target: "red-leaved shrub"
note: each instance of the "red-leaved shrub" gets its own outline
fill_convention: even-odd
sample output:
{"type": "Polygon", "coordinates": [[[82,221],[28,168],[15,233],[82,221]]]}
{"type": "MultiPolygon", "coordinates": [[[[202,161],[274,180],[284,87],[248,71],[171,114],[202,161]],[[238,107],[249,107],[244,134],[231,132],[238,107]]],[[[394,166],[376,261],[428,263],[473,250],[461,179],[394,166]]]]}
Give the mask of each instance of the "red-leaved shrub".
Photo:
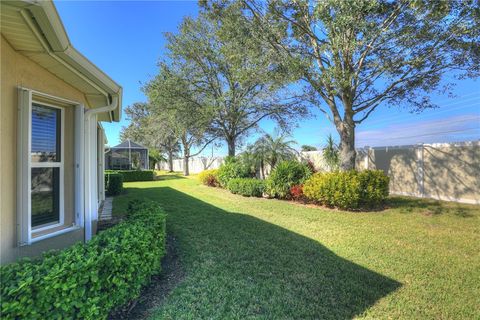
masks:
{"type": "Polygon", "coordinates": [[[295,185],[290,188],[290,194],[292,199],[298,201],[303,200],[304,196],[303,195],[303,185],[295,185]]]}
{"type": "Polygon", "coordinates": [[[208,176],[207,179],[207,185],[213,187],[217,187],[219,185],[216,177],[214,176],[208,176]]]}

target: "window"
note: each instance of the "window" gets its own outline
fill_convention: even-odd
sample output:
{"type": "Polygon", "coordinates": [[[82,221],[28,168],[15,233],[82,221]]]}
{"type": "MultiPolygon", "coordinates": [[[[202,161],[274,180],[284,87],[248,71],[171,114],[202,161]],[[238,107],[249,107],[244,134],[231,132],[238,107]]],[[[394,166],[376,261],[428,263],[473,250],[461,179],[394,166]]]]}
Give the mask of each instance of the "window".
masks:
{"type": "Polygon", "coordinates": [[[62,115],[63,109],[56,107],[33,103],[31,114],[31,206],[31,226],[33,230],[40,228],[62,223],[62,197],[59,195],[63,187],[62,181],[63,175],[62,138],[62,115]]]}
{"type": "Polygon", "coordinates": [[[79,229],[84,226],[84,204],[83,163],[84,107],[79,103],[53,96],[19,86],[18,90],[17,163],[17,233],[19,246],[29,245],[41,240],[79,229]]]}
{"type": "Polygon", "coordinates": [[[63,223],[63,162],[62,150],[63,150],[62,140],[63,124],[63,109],[59,107],[33,102],[31,110],[31,148],[30,152],[31,162],[31,187],[30,191],[31,211],[31,227],[33,231],[40,230],[58,225],[63,223]]]}

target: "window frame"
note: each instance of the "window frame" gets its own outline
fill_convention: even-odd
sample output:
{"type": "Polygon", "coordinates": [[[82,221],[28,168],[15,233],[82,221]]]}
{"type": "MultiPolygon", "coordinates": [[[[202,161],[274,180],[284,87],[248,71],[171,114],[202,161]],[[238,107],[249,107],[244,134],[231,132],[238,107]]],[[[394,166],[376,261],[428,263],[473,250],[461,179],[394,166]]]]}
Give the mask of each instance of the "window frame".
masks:
{"type": "MultiPolygon", "coordinates": [[[[47,231],[64,225],[65,220],[64,193],[65,186],[64,175],[64,140],[65,108],[57,105],[36,100],[32,98],[29,108],[30,110],[29,133],[30,147],[29,158],[30,156],[29,165],[30,174],[29,185],[29,191],[30,211],[29,209],[31,233],[32,237],[35,233],[47,231]],[[31,170],[34,168],[59,168],[59,222],[46,223],[38,226],[32,226],[31,198],[32,194],[31,189],[31,185],[32,181],[31,176],[31,170]],[[33,106],[34,104],[60,110],[60,135],[59,139],[60,143],[60,161],[52,161],[40,162],[32,161],[31,145],[32,137],[32,118],[33,106]]],[[[33,237],[34,240],[37,237],[33,237]]]]}
{"type": "MultiPolygon", "coordinates": [[[[17,196],[16,225],[18,246],[28,246],[40,241],[84,228],[85,224],[84,201],[85,201],[84,186],[84,107],[82,103],[66,99],[23,87],[18,85],[17,90],[18,103],[17,114],[17,162],[16,167],[17,177],[16,184],[17,196]],[[74,108],[74,177],[74,202],[73,223],[67,226],[61,223],[41,229],[36,227],[34,231],[31,224],[31,164],[32,106],[33,101],[38,104],[60,108],[74,108]]],[[[65,148],[64,141],[65,120],[64,112],[62,112],[61,135],[61,160],[64,165],[64,153],[65,148]]],[[[62,212],[65,213],[63,190],[60,197],[62,212]]],[[[65,182],[63,178],[63,172],[60,191],[65,188],[65,182]]]]}

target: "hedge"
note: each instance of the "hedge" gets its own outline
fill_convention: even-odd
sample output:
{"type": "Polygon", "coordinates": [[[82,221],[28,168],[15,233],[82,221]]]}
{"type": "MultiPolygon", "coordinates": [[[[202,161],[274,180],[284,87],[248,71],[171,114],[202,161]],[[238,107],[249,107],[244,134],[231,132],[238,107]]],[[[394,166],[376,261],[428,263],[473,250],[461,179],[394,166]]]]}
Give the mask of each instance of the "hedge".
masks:
{"type": "Polygon", "coordinates": [[[265,184],[263,180],[252,178],[235,178],[228,181],[227,189],[231,192],[235,194],[239,194],[245,196],[261,197],[263,194],[265,188],[265,184]]]}
{"type": "Polygon", "coordinates": [[[119,195],[123,190],[123,175],[119,173],[106,173],[105,176],[105,186],[106,194],[109,196],[119,195]]]}
{"type": "Polygon", "coordinates": [[[136,203],[130,209],[129,217],[123,222],[95,236],[87,243],[79,243],[62,251],[54,251],[44,254],[41,259],[23,261],[0,267],[1,285],[1,309],[2,319],[106,319],[109,313],[139,296],[141,288],[149,282],[152,275],[159,273],[161,269],[161,259],[165,253],[165,226],[166,216],[163,210],[155,203],[136,203]]]}
{"type": "Polygon", "coordinates": [[[205,185],[213,187],[217,187],[219,186],[219,182],[217,177],[218,173],[218,169],[211,169],[209,170],[205,170],[199,173],[198,177],[200,182],[205,185]]]}
{"type": "Polygon", "coordinates": [[[153,181],[155,176],[154,174],[154,170],[106,170],[105,173],[117,173],[122,174],[124,183],[125,182],[144,181],[153,181]]]}
{"type": "Polygon", "coordinates": [[[242,163],[239,159],[232,157],[227,157],[226,161],[220,167],[217,172],[217,178],[221,187],[226,188],[230,179],[239,178],[246,178],[251,177],[251,173],[249,168],[242,163]]]}
{"type": "Polygon", "coordinates": [[[341,172],[319,173],[313,175],[310,179],[306,181],[303,187],[303,192],[306,198],[315,202],[332,207],[336,207],[341,209],[354,210],[362,208],[369,209],[381,206],[389,195],[389,177],[384,174],[382,170],[367,170],[359,172],[353,170],[351,171],[341,172]]]}
{"type": "Polygon", "coordinates": [[[272,197],[280,198],[281,199],[290,198],[290,191],[291,187],[295,185],[302,184],[306,179],[310,177],[312,173],[307,165],[294,160],[290,160],[281,162],[274,168],[269,176],[266,181],[266,186],[265,190],[268,195],[272,197]]]}

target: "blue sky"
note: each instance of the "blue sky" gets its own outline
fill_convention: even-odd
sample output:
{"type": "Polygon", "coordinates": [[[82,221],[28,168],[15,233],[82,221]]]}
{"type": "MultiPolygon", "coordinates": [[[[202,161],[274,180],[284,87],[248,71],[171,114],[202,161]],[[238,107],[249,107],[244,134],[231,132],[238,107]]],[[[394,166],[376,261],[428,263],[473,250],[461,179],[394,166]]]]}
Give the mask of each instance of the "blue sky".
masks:
{"type": "MultiPolygon", "coordinates": [[[[123,107],[139,101],[147,101],[141,90],[141,86],[156,74],[158,61],[164,53],[165,40],[162,32],[175,32],[179,23],[184,16],[198,14],[197,1],[55,1],[57,9],[73,45],[89,59],[124,88],[123,107]]],[[[456,97],[450,98],[446,96],[434,95],[432,100],[440,105],[439,109],[425,111],[420,114],[410,114],[407,108],[381,108],[370,116],[365,122],[359,125],[356,136],[357,146],[381,146],[439,142],[478,140],[480,136],[480,81],[465,80],[457,83],[454,90],[456,97]]],[[[292,135],[299,145],[306,144],[322,147],[327,135],[331,133],[337,138],[335,128],[317,111],[312,109],[317,117],[301,120],[292,135]]],[[[129,123],[125,116],[120,123],[104,123],[110,146],[118,144],[121,128],[129,123]]],[[[272,132],[275,125],[270,121],[263,121],[260,126],[268,132],[272,132]]],[[[224,145],[213,150],[216,154],[221,155],[227,153],[224,145]]],[[[255,140],[256,134],[252,134],[247,137],[246,142],[255,140]]],[[[209,147],[205,152],[213,152],[209,147]]]]}

